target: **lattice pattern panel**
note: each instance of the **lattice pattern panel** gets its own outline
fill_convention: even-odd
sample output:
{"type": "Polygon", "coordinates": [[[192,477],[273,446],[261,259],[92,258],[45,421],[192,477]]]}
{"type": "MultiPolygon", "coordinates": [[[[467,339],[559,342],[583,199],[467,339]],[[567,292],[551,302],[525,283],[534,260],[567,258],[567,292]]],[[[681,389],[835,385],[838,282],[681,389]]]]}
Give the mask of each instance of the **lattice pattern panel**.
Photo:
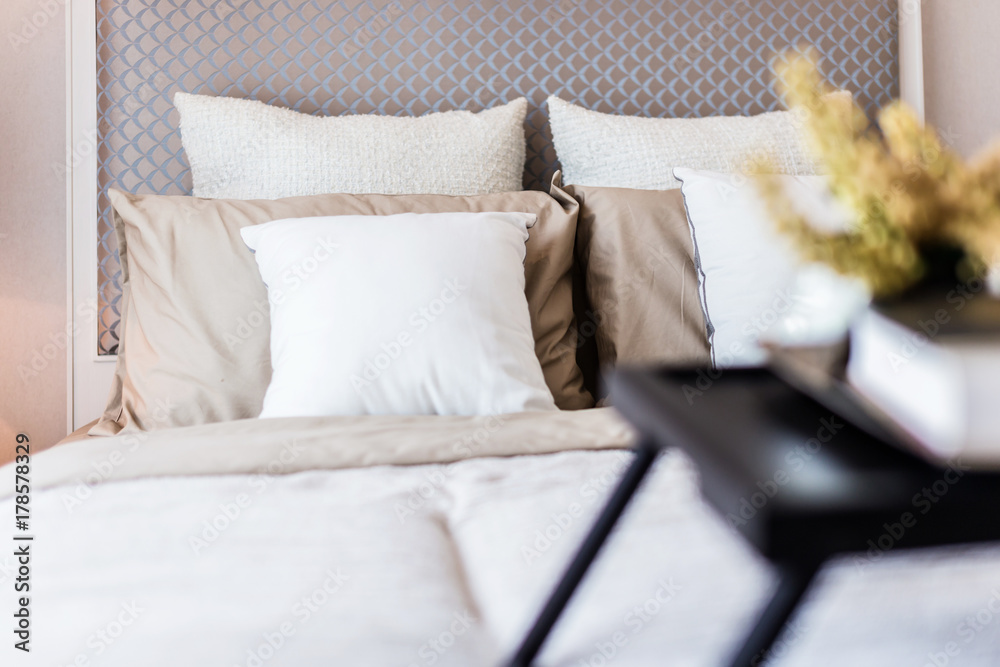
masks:
{"type": "Polygon", "coordinates": [[[528,145],[524,185],[543,189],[556,165],[543,101],[550,93],[601,111],[660,117],[693,117],[721,114],[753,114],[779,107],[771,86],[770,64],[776,52],[804,42],[818,47],[833,82],[853,89],[862,103],[872,110],[898,94],[896,0],[250,0],[98,0],[99,150],[99,279],[101,299],[99,353],[115,353],[120,315],[120,271],[106,188],[166,194],[190,193],[190,177],[178,130],[178,117],[171,100],[176,91],[252,98],[314,114],[378,113],[415,115],[456,108],[477,110],[524,95],[532,102],[525,129],[528,145]]]}

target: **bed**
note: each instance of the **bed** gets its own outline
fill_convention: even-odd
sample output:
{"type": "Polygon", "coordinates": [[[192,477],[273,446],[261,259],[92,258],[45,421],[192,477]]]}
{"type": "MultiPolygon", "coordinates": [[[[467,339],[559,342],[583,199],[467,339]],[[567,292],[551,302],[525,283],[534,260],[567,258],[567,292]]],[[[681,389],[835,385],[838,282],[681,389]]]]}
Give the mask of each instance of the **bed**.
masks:
{"type": "MultiPolygon", "coordinates": [[[[207,3],[176,0],[102,0],[90,20],[98,41],[94,124],[100,137],[94,164],[73,175],[91,190],[78,224],[76,306],[95,304],[75,354],[74,435],[31,460],[31,653],[5,648],[5,664],[90,665],[493,665],[509,657],[626,464],[635,433],[603,399],[593,366],[610,348],[583,328],[608,319],[588,316],[588,294],[572,281],[580,249],[553,239],[561,215],[572,216],[576,244],[579,201],[595,210],[601,192],[552,180],[559,166],[574,174],[549,121],[553,110],[678,118],[761,113],[781,108],[768,77],[773,53],[804,40],[814,44],[861,106],[872,111],[899,93],[899,37],[904,18],[889,1],[629,2],[287,2],[207,3]],[[216,295],[205,317],[245,298],[221,333],[236,332],[235,344],[213,346],[233,355],[270,344],[243,306],[274,298],[264,283],[263,245],[224,267],[227,275],[253,271],[253,289],[202,289],[215,261],[179,262],[177,253],[156,254],[184,235],[174,223],[206,209],[235,230],[295,215],[436,213],[434,195],[392,194],[299,194],[296,204],[231,204],[186,196],[238,187],[237,179],[204,177],[219,150],[193,151],[191,116],[204,101],[175,94],[254,99],[308,114],[419,114],[522,104],[516,127],[527,138],[513,177],[528,192],[507,209],[496,203],[503,193],[454,194],[469,215],[535,206],[531,221],[512,213],[496,224],[499,234],[514,224],[527,241],[524,321],[541,376],[560,409],[479,410],[477,414],[288,415],[263,392],[272,370],[228,358],[229,384],[263,384],[257,393],[220,407],[221,389],[181,388],[165,396],[204,407],[198,419],[152,400],[156,387],[127,375],[149,363],[148,379],[176,375],[154,330],[176,324],[192,302],[143,310],[142,292],[172,280],[195,282],[164,293],[216,295]],[[569,319],[553,317],[557,301],[575,309],[569,319]],[[142,233],[127,230],[142,217],[142,233]]],[[[697,470],[679,451],[666,454],[539,657],[539,665],[716,665],[732,652],[774,582],[767,567],[699,497],[697,470]]],[[[769,657],[775,665],[995,665],[999,660],[1000,551],[990,547],[844,561],[827,568],[808,603],[769,657]]],[[[709,362],[704,323],[684,324],[701,338],[677,358],[709,362]]],[[[614,351],[622,361],[662,362],[635,352],[636,340],[622,339],[614,351]]],[[[0,556],[0,581],[10,589],[18,576],[16,557],[0,556]]],[[[596,257],[602,230],[593,227],[582,254],[596,257]]],[[[18,499],[4,491],[0,513],[11,517],[18,499]]],[[[13,615],[17,601],[3,595],[3,613],[13,615]]],[[[212,364],[198,362],[183,372],[201,373],[212,364]]]]}

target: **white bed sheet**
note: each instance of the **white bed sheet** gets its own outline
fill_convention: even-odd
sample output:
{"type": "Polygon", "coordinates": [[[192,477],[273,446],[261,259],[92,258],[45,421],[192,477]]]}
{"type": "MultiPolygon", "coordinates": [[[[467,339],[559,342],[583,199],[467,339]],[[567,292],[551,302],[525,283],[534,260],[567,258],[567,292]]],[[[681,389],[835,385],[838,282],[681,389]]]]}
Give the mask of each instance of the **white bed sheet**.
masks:
{"type": "MultiPolygon", "coordinates": [[[[255,667],[279,665],[496,665],[515,646],[574,549],[629,455],[619,450],[583,451],[568,446],[575,440],[593,449],[628,432],[609,411],[593,411],[575,427],[559,421],[564,451],[525,455],[543,445],[524,434],[546,432],[545,416],[530,417],[507,437],[507,426],[480,448],[488,457],[451,456],[457,462],[411,465],[364,464],[338,454],[340,463],[276,475],[246,474],[215,450],[223,476],[209,473],[205,456],[190,465],[197,474],[148,475],[136,460],[120,479],[79,490],[70,471],[86,472],[84,452],[98,463],[120,439],[69,443],[34,458],[40,487],[33,495],[32,596],[33,631],[30,655],[2,647],[3,665],[213,665],[255,667]],[[205,521],[225,528],[205,534],[205,521]]],[[[774,582],[770,570],[697,495],[697,474],[682,453],[666,453],[556,630],[538,664],[570,667],[610,665],[720,665],[739,640],[774,582]]],[[[1000,609],[1000,548],[982,548],[893,555],[863,567],[849,558],[827,569],[778,652],[777,665],[926,665],[943,656],[948,665],[1000,665],[1000,609]],[[950,642],[959,653],[946,655],[950,642]]],[[[13,614],[13,559],[5,548],[0,560],[0,614],[13,614]]],[[[148,465],[170,452],[171,434],[160,434],[141,443],[148,465]]],[[[332,437],[347,451],[374,442],[356,422],[349,438],[332,437]]],[[[253,445],[250,425],[241,425],[227,446],[253,445]]],[[[0,516],[13,517],[12,499],[0,500],[0,516]]],[[[440,438],[450,446],[455,434],[446,427],[440,438]]],[[[323,442],[338,429],[324,423],[323,442]]],[[[177,451],[192,457],[190,448],[177,440],[177,451]]]]}

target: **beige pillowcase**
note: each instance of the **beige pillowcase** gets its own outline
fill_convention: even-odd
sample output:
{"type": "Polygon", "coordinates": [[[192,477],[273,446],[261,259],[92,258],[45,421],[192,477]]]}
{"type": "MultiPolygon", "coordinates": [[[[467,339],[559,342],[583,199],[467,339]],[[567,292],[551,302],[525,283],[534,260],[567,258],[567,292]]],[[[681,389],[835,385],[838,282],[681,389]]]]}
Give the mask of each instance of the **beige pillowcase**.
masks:
{"type": "MultiPolygon", "coordinates": [[[[514,211],[533,213],[539,217],[526,243],[525,278],[536,351],[558,408],[587,409],[594,401],[584,387],[572,344],[576,334],[572,306],[571,268],[579,204],[556,187],[552,195],[531,191],[473,196],[421,195],[364,195],[332,194],[274,200],[213,200],[179,196],[133,195],[111,190],[123,274],[123,304],[118,363],[107,408],[91,435],[112,435],[122,431],[147,430],[257,417],[270,379],[270,322],[266,288],[260,278],[254,259],[240,237],[240,227],[286,218],[337,215],[388,215],[399,213],[514,211]]],[[[365,326],[357,322],[345,322],[345,326],[365,326]]]]}
{"type": "Polygon", "coordinates": [[[579,314],[582,335],[592,334],[596,339],[598,360],[602,369],[622,364],[661,364],[679,366],[706,366],[710,364],[710,351],[705,321],[700,302],[691,234],[680,190],[648,190],[579,186],[567,186],[566,190],[581,203],[577,237],[577,255],[584,271],[589,310],[579,314]]]}

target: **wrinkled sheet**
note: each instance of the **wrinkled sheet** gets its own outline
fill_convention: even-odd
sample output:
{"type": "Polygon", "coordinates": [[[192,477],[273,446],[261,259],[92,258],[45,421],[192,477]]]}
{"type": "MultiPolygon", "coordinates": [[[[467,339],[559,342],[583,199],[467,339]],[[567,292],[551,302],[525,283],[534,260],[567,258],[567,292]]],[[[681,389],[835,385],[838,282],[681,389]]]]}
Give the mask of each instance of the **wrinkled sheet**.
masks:
{"type": "MultiPolygon", "coordinates": [[[[496,665],[514,648],[625,465],[632,433],[611,410],[485,418],[390,418],[245,421],[151,434],[71,441],[33,457],[32,535],[32,653],[14,652],[9,631],[0,664],[149,666],[496,665]]],[[[774,583],[774,574],[699,497],[696,471],[681,452],[667,452],[660,461],[557,628],[538,664],[570,667],[610,665],[720,665],[739,641],[774,583]]],[[[1000,548],[888,554],[876,561],[849,557],[827,568],[775,653],[775,665],[1000,665],[1000,548]]],[[[0,614],[12,618],[15,563],[7,547],[0,554],[0,614]]],[[[13,521],[13,499],[0,499],[0,516],[13,521]]],[[[13,468],[0,469],[5,493],[13,468]]]]}

